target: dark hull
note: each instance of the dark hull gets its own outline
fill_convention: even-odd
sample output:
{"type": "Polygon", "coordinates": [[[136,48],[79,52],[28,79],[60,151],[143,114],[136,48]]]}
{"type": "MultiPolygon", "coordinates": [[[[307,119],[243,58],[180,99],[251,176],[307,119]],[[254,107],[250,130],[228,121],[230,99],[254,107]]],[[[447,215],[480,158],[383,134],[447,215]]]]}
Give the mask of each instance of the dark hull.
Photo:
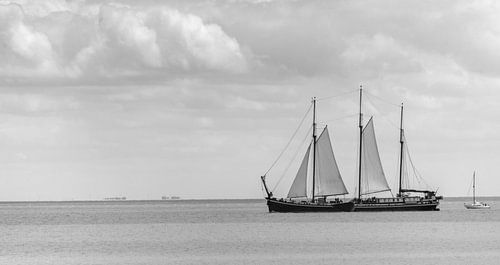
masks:
{"type": "Polygon", "coordinates": [[[370,211],[440,211],[437,207],[440,203],[436,201],[437,202],[421,203],[395,203],[397,204],[391,203],[356,203],[354,209],[355,212],[370,211]]]}
{"type": "Polygon", "coordinates": [[[347,202],[328,204],[305,204],[289,202],[274,200],[276,199],[266,199],[269,211],[270,212],[351,212],[354,207],[354,201],[347,202]]]}

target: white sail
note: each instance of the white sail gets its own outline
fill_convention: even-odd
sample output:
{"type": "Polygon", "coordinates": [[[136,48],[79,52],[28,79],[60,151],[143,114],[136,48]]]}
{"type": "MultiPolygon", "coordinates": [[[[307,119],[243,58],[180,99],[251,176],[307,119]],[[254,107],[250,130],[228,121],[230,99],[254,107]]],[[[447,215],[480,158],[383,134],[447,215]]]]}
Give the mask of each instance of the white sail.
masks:
{"type": "Polygon", "coordinates": [[[287,198],[306,197],[307,197],[307,173],[308,169],[309,155],[311,147],[311,143],[306,152],[296,176],[287,196],[287,198]]]}
{"type": "Polygon", "coordinates": [[[365,127],[362,132],[362,162],[361,185],[360,189],[362,195],[385,191],[389,191],[390,189],[385,176],[382,166],[377,146],[373,122],[371,118],[365,127]]]}
{"type": "Polygon", "coordinates": [[[347,194],[348,193],[340,174],[334,155],[329,135],[327,127],[325,128],[319,137],[316,143],[316,157],[315,161],[316,166],[315,183],[315,196],[326,196],[347,194]]]}

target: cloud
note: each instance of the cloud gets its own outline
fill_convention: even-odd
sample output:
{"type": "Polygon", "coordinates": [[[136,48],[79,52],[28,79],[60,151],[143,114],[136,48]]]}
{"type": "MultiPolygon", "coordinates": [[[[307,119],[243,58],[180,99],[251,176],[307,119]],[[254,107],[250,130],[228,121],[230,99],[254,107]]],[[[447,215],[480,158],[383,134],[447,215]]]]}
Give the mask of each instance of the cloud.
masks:
{"type": "Polygon", "coordinates": [[[143,7],[139,8],[120,4],[109,4],[93,5],[82,2],[71,2],[49,1],[45,4],[23,1],[19,3],[0,3],[0,45],[5,48],[0,51],[0,83],[27,83],[33,79],[78,80],[83,81],[95,78],[111,78],[131,76],[156,76],[166,80],[173,73],[196,73],[210,72],[232,74],[242,73],[247,70],[249,61],[237,40],[229,35],[217,24],[204,22],[200,17],[165,6],[158,8],[143,7]]]}
{"type": "Polygon", "coordinates": [[[2,93],[0,100],[0,108],[3,113],[15,113],[36,114],[38,115],[45,112],[58,112],[66,110],[75,110],[80,108],[80,105],[78,101],[72,97],[68,96],[62,96],[55,98],[51,95],[46,95],[30,92],[32,93],[14,93],[2,93]]]}
{"type": "MultiPolygon", "coordinates": [[[[469,157],[472,163],[485,167],[495,163],[482,163],[481,153],[495,153],[500,145],[494,138],[499,128],[492,123],[498,110],[499,60],[497,49],[499,42],[498,4],[492,2],[448,1],[432,3],[413,1],[262,1],[256,0],[188,1],[134,0],[74,1],[37,1],[17,0],[12,3],[0,0],[0,106],[2,118],[0,160],[18,162],[19,168],[10,168],[13,180],[25,174],[52,184],[53,170],[63,178],[65,174],[80,174],[79,178],[106,183],[101,189],[123,189],[123,175],[138,182],[147,175],[159,177],[148,185],[146,197],[158,186],[173,186],[181,194],[191,194],[194,182],[201,184],[194,189],[210,188],[214,197],[220,194],[259,197],[255,176],[275,159],[304,115],[311,96],[326,97],[355,90],[361,82],[367,93],[363,100],[365,117],[374,113],[380,150],[387,176],[392,176],[397,152],[399,108],[367,95],[372,94],[386,102],[405,104],[405,128],[420,169],[426,169],[446,186],[465,168],[465,164],[450,169],[449,165],[469,157]],[[221,193],[217,188],[232,182],[237,189],[221,193]],[[36,167],[40,161],[49,163],[44,171],[36,167]],[[28,155],[24,164],[22,156],[15,157],[20,153],[28,155]],[[75,168],[59,169],[79,163],[75,168]],[[234,170],[242,173],[235,179],[234,170]],[[201,179],[210,179],[209,185],[201,179]]],[[[355,171],[358,97],[355,91],[340,97],[333,97],[318,103],[318,123],[328,122],[338,160],[348,183],[355,180],[349,175],[355,171]]],[[[54,191],[52,186],[43,184],[39,190],[54,191]]],[[[13,188],[12,194],[2,194],[7,199],[19,193],[13,188]]],[[[76,196],[85,198],[87,192],[82,190],[76,196]]]]}
{"type": "Polygon", "coordinates": [[[25,24],[23,21],[24,14],[20,6],[12,4],[4,6],[0,6],[0,21],[1,43],[4,49],[0,53],[0,58],[4,62],[0,64],[0,68],[4,75],[14,74],[20,70],[24,70],[31,74],[36,73],[47,74],[51,74],[55,72],[57,67],[54,63],[54,55],[52,46],[46,35],[36,31],[30,26],[25,24]]]}
{"type": "Polygon", "coordinates": [[[145,21],[148,17],[148,13],[134,11],[126,7],[107,5],[100,8],[99,17],[99,25],[106,40],[109,51],[106,53],[118,53],[116,59],[125,58],[133,63],[135,62],[147,67],[160,67],[162,63],[161,59],[160,49],[157,42],[157,35],[155,30],[146,26],[145,21]]]}
{"type": "Polygon", "coordinates": [[[408,73],[413,73],[422,71],[423,69],[418,59],[418,52],[411,47],[406,47],[397,41],[392,37],[380,34],[376,34],[372,37],[362,36],[355,36],[347,41],[347,47],[340,55],[348,71],[355,72],[362,74],[370,78],[385,74],[408,73]],[[360,72],[361,65],[365,73],[360,72]]]}
{"type": "Polygon", "coordinates": [[[182,57],[193,60],[180,61],[184,68],[201,67],[205,67],[210,69],[232,71],[240,72],[245,70],[246,66],[245,59],[238,43],[235,39],[230,37],[225,34],[221,27],[215,24],[204,24],[200,18],[191,14],[183,14],[176,10],[164,9],[157,14],[159,21],[162,47],[168,47],[165,51],[170,56],[177,56],[175,46],[181,46],[176,50],[181,52],[182,57]],[[169,45],[172,41],[170,36],[176,36],[173,38],[179,42],[173,45],[169,45]]]}
{"type": "Polygon", "coordinates": [[[453,1],[430,5],[418,2],[404,3],[385,1],[381,3],[361,2],[324,3],[296,1],[227,1],[222,4],[210,1],[184,2],[149,1],[145,4],[127,0],[98,2],[86,1],[34,1],[19,0],[11,2],[1,1],[0,42],[4,48],[0,53],[1,83],[28,82],[33,78],[48,78],[81,82],[92,82],[102,80],[121,81],[124,77],[137,80],[157,82],[185,76],[220,76],[241,78],[280,79],[301,76],[307,77],[330,76],[349,79],[354,77],[363,80],[379,77],[388,73],[393,74],[437,73],[432,69],[433,57],[438,56],[461,69],[482,75],[499,75],[496,48],[500,42],[500,30],[497,15],[500,5],[484,2],[453,1]]]}

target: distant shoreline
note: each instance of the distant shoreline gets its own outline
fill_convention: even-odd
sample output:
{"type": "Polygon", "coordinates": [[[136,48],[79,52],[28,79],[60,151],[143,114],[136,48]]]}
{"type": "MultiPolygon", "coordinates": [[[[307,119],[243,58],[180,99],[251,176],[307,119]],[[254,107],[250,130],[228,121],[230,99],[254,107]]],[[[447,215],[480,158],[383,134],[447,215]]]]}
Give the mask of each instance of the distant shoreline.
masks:
{"type": "MultiPolygon", "coordinates": [[[[216,199],[212,198],[207,199],[199,198],[195,199],[185,198],[168,200],[157,199],[153,200],[149,199],[138,199],[116,200],[51,200],[29,201],[0,201],[0,204],[11,203],[109,203],[133,203],[148,202],[165,203],[188,202],[231,202],[238,201],[242,202],[255,201],[265,201],[264,198],[223,198],[216,199]]],[[[463,196],[459,197],[446,197],[446,195],[442,201],[467,201],[472,199],[468,196],[466,197],[463,196]]],[[[485,200],[491,199],[496,200],[500,200],[500,196],[479,196],[478,199],[485,200]]]]}
{"type": "Polygon", "coordinates": [[[157,199],[153,200],[149,199],[137,199],[115,200],[51,200],[29,201],[0,201],[0,204],[5,203],[86,203],[90,202],[95,203],[116,203],[139,202],[155,202],[168,203],[196,201],[196,202],[217,201],[265,201],[265,199],[256,198],[250,199],[240,199],[242,198],[236,199],[191,199],[185,198],[187,199],[177,199],[167,200],[157,199]]]}

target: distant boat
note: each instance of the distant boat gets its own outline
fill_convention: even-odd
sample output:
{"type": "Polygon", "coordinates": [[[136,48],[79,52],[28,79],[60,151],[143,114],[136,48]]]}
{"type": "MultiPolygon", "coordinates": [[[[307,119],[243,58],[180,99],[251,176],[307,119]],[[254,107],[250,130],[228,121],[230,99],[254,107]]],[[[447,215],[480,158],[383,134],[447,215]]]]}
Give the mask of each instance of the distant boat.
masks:
{"type": "Polygon", "coordinates": [[[354,211],[423,211],[438,210],[439,200],[443,198],[436,195],[436,191],[426,190],[410,189],[402,187],[404,160],[405,141],[403,127],[403,105],[401,105],[400,144],[399,183],[399,190],[396,197],[390,197],[382,198],[370,196],[376,193],[391,191],[387,182],[381,162],[376,141],[374,126],[372,117],[364,127],[362,123],[362,88],[360,88],[359,134],[358,187],[358,194],[355,204],[354,211]],[[415,194],[422,194],[422,196],[415,194]]]}
{"type": "Polygon", "coordinates": [[[178,196],[172,196],[170,197],[166,196],[162,196],[162,200],[180,200],[180,197],[178,196]]]}
{"type": "Polygon", "coordinates": [[[108,198],[104,198],[104,200],[109,201],[119,201],[126,200],[126,197],[106,197],[108,198]]]}
{"type": "Polygon", "coordinates": [[[473,192],[472,203],[464,203],[465,208],[470,209],[489,209],[490,207],[491,206],[487,204],[482,202],[476,201],[475,192],[475,172],[474,170],[473,177],[473,182],[472,186],[473,188],[473,192]]]}
{"type": "Polygon", "coordinates": [[[327,127],[324,128],[321,134],[317,138],[316,131],[316,99],[313,97],[312,104],[313,111],[312,134],[312,139],[305,153],[304,157],[293,182],[289,190],[287,197],[278,199],[274,197],[272,191],[269,190],[266,183],[265,175],[260,177],[267,195],[266,199],[269,212],[329,212],[352,211],[355,203],[352,201],[345,202],[337,198],[333,200],[327,201],[327,197],[348,194],[337,165],[334,155],[327,127]],[[308,175],[311,175],[312,185],[309,199],[307,189],[308,175]]]}

